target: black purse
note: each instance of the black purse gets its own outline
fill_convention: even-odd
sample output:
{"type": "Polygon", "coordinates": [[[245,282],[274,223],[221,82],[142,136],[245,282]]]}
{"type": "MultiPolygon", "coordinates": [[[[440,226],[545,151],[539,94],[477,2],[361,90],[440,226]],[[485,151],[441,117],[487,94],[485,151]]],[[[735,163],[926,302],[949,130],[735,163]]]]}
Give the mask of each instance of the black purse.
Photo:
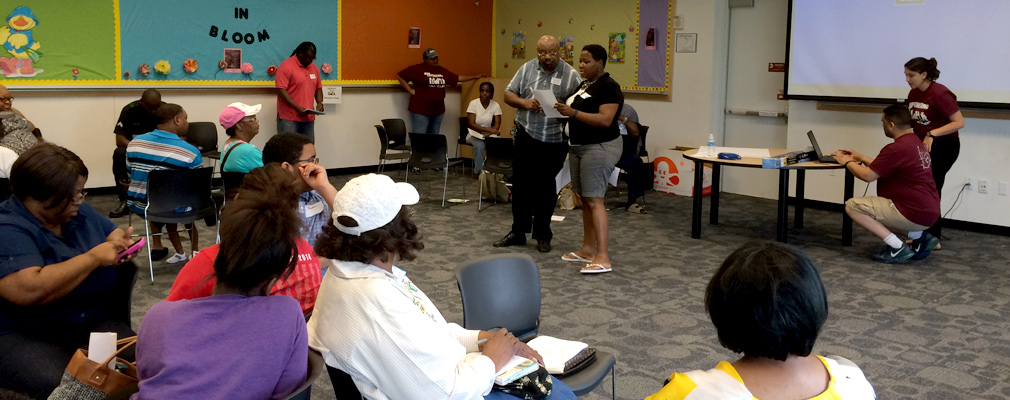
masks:
{"type": "Polygon", "coordinates": [[[522,377],[506,385],[501,385],[495,384],[492,389],[498,391],[526,400],[545,400],[551,393],[553,386],[552,378],[544,367],[540,366],[537,370],[522,377]]]}

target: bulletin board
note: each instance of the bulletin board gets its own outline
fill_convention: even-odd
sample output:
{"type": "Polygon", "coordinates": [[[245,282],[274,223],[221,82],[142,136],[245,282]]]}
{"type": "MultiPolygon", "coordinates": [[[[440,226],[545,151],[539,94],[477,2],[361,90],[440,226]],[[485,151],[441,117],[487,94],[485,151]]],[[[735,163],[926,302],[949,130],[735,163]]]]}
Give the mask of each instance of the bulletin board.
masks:
{"type": "Polygon", "coordinates": [[[670,41],[675,4],[675,0],[643,0],[635,1],[583,0],[576,3],[563,0],[511,0],[496,3],[494,35],[494,72],[496,77],[511,77],[524,62],[537,59],[536,42],[543,34],[557,37],[561,43],[563,60],[570,59],[573,66],[578,69],[578,60],[582,47],[587,44],[600,44],[609,50],[606,71],[627,91],[666,94],[669,90],[671,63],[670,41]]]}
{"type": "Polygon", "coordinates": [[[94,88],[139,86],[148,87],[202,87],[273,86],[273,72],[302,41],[312,41],[318,50],[315,64],[321,68],[323,84],[387,85],[396,83],[395,73],[408,66],[421,62],[423,49],[430,47],[438,50],[442,65],[460,75],[491,74],[493,0],[244,0],[227,2],[195,0],[152,1],[146,0],[32,0],[24,6],[0,6],[0,84],[30,89],[38,87],[94,88]],[[415,49],[408,46],[408,30],[413,27],[420,28],[420,41],[415,49]],[[222,68],[218,64],[226,59],[233,64],[222,68]]]}
{"type": "Polygon", "coordinates": [[[438,52],[440,65],[459,75],[491,75],[491,31],[494,4],[498,1],[485,0],[341,0],[346,17],[342,21],[341,53],[344,64],[341,80],[350,84],[385,84],[396,83],[396,73],[409,66],[423,62],[422,52],[427,48],[434,48],[438,52]],[[408,47],[409,28],[420,28],[420,41],[415,49],[408,47]]]}

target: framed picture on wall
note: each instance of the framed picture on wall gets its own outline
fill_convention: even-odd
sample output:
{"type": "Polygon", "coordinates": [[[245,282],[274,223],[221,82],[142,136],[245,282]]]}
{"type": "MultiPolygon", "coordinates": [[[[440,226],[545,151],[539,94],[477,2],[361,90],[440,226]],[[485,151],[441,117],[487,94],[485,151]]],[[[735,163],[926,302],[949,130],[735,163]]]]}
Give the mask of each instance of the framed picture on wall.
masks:
{"type": "Polygon", "coordinates": [[[226,48],[222,51],[224,52],[223,59],[226,65],[224,69],[225,73],[241,73],[242,55],[242,49],[236,48],[226,48]]]}
{"type": "Polygon", "coordinates": [[[675,51],[678,53],[697,53],[697,33],[676,33],[676,42],[675,51]]]}
{"type": "Polygon", "coordinates": [[[409,27],[408,42],[408,48],[420,48],[420,33],[421,29],[417,27],[409,27]]]}

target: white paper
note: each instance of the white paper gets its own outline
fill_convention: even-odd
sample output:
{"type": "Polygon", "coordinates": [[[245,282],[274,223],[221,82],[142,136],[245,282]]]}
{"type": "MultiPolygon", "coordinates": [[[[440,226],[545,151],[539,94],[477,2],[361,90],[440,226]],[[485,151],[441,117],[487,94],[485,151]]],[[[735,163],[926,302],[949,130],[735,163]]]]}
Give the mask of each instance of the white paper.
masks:
{"type": "Polygon", "coordinates": [[[323,96],[323,104],[341,104],[342,92],[342,86],[322,86],[323,96]]]}
{"type": "Polygon", "coordinates": [[[551,220],[552,221],[556,222],[560,222],[564,220],[565,218],[564,216],[556,215],[552,215],[551,220]]]}
{"type": "MultiPolygon", "coordinates": [[[[92,332],[90,337],[88,349],[88,359],[96,363],[100,363],[106,360],[116,352],[117,333],[113,332],[92,332]]],[[[115,358],[109,362],[109,368],[115,368],[115,358]]]]}
{"type": "Polygon", "coordinates": [[[558,101],[551,90],[533,90],[534,97],[539,103],[546,117],[558,119],[563,118],[569,118],[562,115],[553,107],[558,101]]]}

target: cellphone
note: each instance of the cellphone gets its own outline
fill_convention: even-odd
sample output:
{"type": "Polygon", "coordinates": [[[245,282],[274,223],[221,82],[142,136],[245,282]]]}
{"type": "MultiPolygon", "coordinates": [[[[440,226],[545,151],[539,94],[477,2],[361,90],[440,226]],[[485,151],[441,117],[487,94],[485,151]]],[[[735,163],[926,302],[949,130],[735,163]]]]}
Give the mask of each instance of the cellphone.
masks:
{"type": "Polygon", "coordinates": [[[125,261],[127,257],[136,253],[143,247],[146,242],[146,238],[141,237],[141,238],[133,243],[125,250],[119,253],[118,260],[120,263],[125,261]]]}

